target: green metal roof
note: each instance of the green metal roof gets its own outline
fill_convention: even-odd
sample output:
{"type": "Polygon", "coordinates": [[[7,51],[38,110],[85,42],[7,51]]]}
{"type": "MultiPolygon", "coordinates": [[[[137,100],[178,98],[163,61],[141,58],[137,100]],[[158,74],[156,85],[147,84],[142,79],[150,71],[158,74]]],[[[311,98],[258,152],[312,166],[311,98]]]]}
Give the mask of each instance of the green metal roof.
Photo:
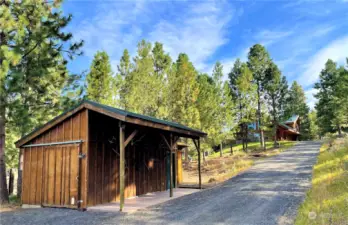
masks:
{"type": "Polygon", "coordinates": [[[36,128],[31,132],[24,136],[19,140],[15,143],[17,143],[31,135],[37,131],[41,129],[48,124],[52,123],[54,122],[68,113],[79,107],[85,103],[92,105],[96,107],[101,108],[110,112],[116,113],[123,116],[127,117],[131,117],[156,123],[166,125],[180,129],[201,134],[201,135],[206,136],[207,134],[199,130],[194,129],[175,122],[168,121],[159,119],[152,117],[139,114],[120,109],[105,105],[93,101],[87,100],[83,100],[75,106],[59,115],[43,125],[36,128]]]}
{"type": "Polygon", "coordinates": [[[283,123],[287,124],[285,123],[293,123],[298,119],[299,115],[294,115],[290,117],[290,118],[283,122],[283,123]]]}
{"type": "Polygon", "coordinates": [[[173,127],[189,131],[197,132],[198,133],[205,134],[205,133],[199,130],[194,129],[175,122],[158,119],[154,117],[144,115],[120,109],[105,105],[92,101],[88,100],[84,100],[84,102],[88,103],[96,107],[105,109],[106,110],[119,114],[123,116],[130,117],[138,118],[144,120],[150,121],[152,122],[170,126],[173,127]]]}

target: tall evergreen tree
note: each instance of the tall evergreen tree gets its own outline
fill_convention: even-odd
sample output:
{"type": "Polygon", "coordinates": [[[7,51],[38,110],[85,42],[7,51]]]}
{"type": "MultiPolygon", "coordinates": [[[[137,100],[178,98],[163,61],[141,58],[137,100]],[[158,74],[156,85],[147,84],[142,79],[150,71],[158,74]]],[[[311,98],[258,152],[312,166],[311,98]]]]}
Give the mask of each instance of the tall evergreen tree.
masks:
{"type": "Polygon", "coordinates": [[[239,127],[239,133],[241,136],[243,144],[243,150],[247,152],[247,142],[249,130],[247,125],[256,121],[254,121],[256,113],[255,109],[257,108],[256,100],[256,90],[257,92],[256,86],[253,82],[253,74],[249,69],[246,63],[242,63],[238,58],[234,64],[234,65],[229,74],[229,84],[236,114],[238,127],[239,127]]]}
{"type": "Polygon", "coordinates": [[[90,71],[87,76],[87,98],[93,101],[108,105],[112,104],[112,93],[111,88],[113,76],[112,78],[112,71],[108,54],[104,51],[98,51],[95,55],[93,60],[91,64],[90,71]]]}
{"type": "Polygon", "coordinates": [[[130,74],[126,77],[125,82],[125,87],[128,91],[126,98],[126,102],[127,108],[125,109],[132,111],[151,116],[156,116],[157,111],[158,107],[158,93],[160,93],[161,87],[161,81],[160,77],[155,74],[154,67],[154,61],[152,53],[152,47],[151,43],[142,40],[138,45],[137,55],[133,59],[134,63],[134,67],[130,74]]]}
{"type": "Polygon", "coordinates": [[[338,68],[336,63],[329,59],[325,64],[325,68],[321,71],[320,76],[319,82],[315,84],[315,88],[319,91],[316,95],[318,99],[316,106],[318,123],[322,134],[329,132],[337,131],[341,136],[342,132],[342,126],[347,123],[348,119],[347,106],[347,96],[346,96],[348,88],[348,79],[347,70],[343,67],[338,68]]]}
{"type": "Polygon", "coordinates": [[[310,124],[309,129],[310,127],[309,132],[309,137],[311,140],[315,140],[319,138],[319,128],[317,124],[317,114],[315,110],[311,110],[308,117],[309,117],[309,122],[310,124]]]}
{"type": "Polygon", "coordinates": [[[249,68],[253,74],[254,82],[257,86],[257,110],[258,108],[257,115],[258,123],[260,135],[260,141],[261,147],[265,149],[266,146],[264,140],[264,129],[265,129],[262,123],[262,118],[263,112],[262,114],[262,109],[264,90],[264,86],[266,82],[266,72],[270,64],[271,60],[269,54],[266,49],[262,45],[258,44],[256,44],[250,48],[248,55],[248,64],[249,68]]]}
{"type": "Polygon", "coordinates": [[[217,142],[220,147],[220,155],[222,158],[222,143],[230,133],[232,128],[233,122],[232,118],[233,112],[233,104],[232,100],[231,91],[228,87],[228,83],[222,82],[223,74],[223,65],[219,62],[217,62],[214,67],[212,77],[214,82],[216,93],[215,101],[217,104],[217,113],[215,119],[218,125],[218,132],[216,135],[217,142]]]}
{"type": "Polygon", "coordinates": [[[196,102],[198,97],[199,91],[197,80],[197,72],[192,63],[186,54],[181,53],[173,66],[168,78],[169,86],[169,93],[172,95],[169,99],[170,110],[169,111],[169,118],[174,121],[196,128],[200,127],[199,116],[199,112],[196,106],[196,102]]]}
{"type": "Polygon", "coordinates": [[[197,83],[199,90],[199,92],[196,103],[196,107],[199,113],[199,122],[200,126],[199,129],[209,134],[209,136],[204,140],[202,144],[203,155],[203,159],[205,162],[205,157],[204,153],[207,148],[210,148],[220,143],[217,139],[220,131],[219,126],[218,120],[216,118],[219,112],[219,103],[216,98],[217,96],[216,87],[213,79],[207,74],[200,74],[197,78],[197,83]]]}
{"type": "Polygon", "coordinates": [[[247,64],[243,63],[240,69],[240,74],[237,78],[236,82],[239,93],[239,102],[240,106],[239,115],[240,119],[238,124],[240,124],[240,133],[242,134],[243,148],[244,152],[248,150],[248,124],[254,122],[256,113],[255,109],[257,108],[257,85],[253,81],[253,76],[252,72],[248,68],[247,64]]]}
{"type": "Polygon", "coordinates": [[[62,15],[59,1],[50,2],[22,1],[10,1],[4,0],[0,6],[2,15],[0,19],[0,115],[0,195],[0,203],[8,201],[8,194],[6,188],[4,156],[5,138],[5,128],[8,122],[15,122],[21,128],[19,132],[21,137],[35,126],[46,121],[50,118],[44,116],[48,114],[54,115],[58,112],[53,112],[52,109],[57,108],[60,102],[58,97],[61,93],[61,89],[66,83],[69,78],[66,68],[68,58],[72,59],[74,55],[80,54],[79,49],[82,45],[82,42],[77,43],[71,42],[72,34],[61,31],[71,22],[71,15],[66,17],[62,15]]]}
{"type": "Polygon", "coordinates": [[[307,104],[306,103],[306,99],[304,91],[301,85],[300,85],[295,81],[294,81],[291,86],[289,92],[289,96],[287,102],[289,103],[286,105],[285,114],[285,118],[289,118],[293,115],[299,115],[301,120],[301,126],[300,130],[301,134],[300,139],[302,140],[306,140],[310,139],[310,124],[308,116],[309,112],[309,108],[307,104]]]}
{"type": "Polygon", "coordinates": [[[274,136],[274,145],[275,147],[277,143],[276,134],[279,121],[280,115],[282,95],[282,88],[281,90],[282,80],[281,73],[277,66],[273,63],[272,62],[266,72],[266,76],[268,81],[265,85],[266,97],[267,101],[268,99],[268,104],[270,112],[272,116],[273,138],[274,136]]]}
{"type": "Polygon", "coordinates": [[[156,42],[152,51],[154,66],[155,77],[158,88],[156,108],[154,114],[154,115],[159,118],[167,119],[169,114],[168,110],[168,98],[170,98],[170,94],[168,92],[168,83],[166,79],[171,65],[172,61],[168,53],[165,52],[163,48],[163,44],[156,42]]]}
{"type": "Polygon", "coordinates": [[[282,76],[282,78],[280,83],[280,87],[279,93],[280,91],[279,104],[278,108],[279,106],[280,121],[288,119],[289,118],[286,118],[285,112],[288,98],[289,98],[288,84],[287,80],[285,76],[282,76]]]}
{"type": "Polygon", "coordinates": [[[125,83],[126,78],[130,75],[131,71],[134,66],[131,61],[129,53],[127,49],[125,49],[121,58],[120,61],[119,65],[117,66],[118,70],[118,74],[117,72],[114,82],[113,87],[115,89],[114,96],[114,101],[115,99],[114,105],[121,108],[126,109],[128,108],[126,100],[126,96],[128,95],[128,91],[127,87],[125,83]]]}

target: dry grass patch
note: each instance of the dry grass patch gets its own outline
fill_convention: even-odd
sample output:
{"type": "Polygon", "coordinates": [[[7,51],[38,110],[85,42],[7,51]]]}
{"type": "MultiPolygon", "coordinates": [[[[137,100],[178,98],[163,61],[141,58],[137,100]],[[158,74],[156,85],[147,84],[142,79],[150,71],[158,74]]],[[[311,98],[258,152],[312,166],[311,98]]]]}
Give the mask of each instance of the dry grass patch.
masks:
{"type": "Polygon", "coordinates": [[[323,225],[332,224],[343,225],[348,224],[348,138],[344,139],[338,139],[326,142],[321,148],[317,164],[314,166],[313,171],[312,188],[308,191],[304,202],[299,209],[295,225],[319,224],[323,225]]]}
{"type": "MultiPolygon", "coordinates": [[[[222,182],[244,171],[249,168],[253,165],[255,160],[265,157],[273,156],[281,152],[294,145],[297,142],[285,141],[281,141],[280,144],[280,148],[272,148],[274,142],[266,142],[267,150],[265,151],[260,149],[260,146],[258,142],[249,143],[249,149],[248,153],[243,152],[241,144],[233,146],[233,155],[230,155],[230,149],[226,147],[223,151],[223,157],[221,157],[219,152],[214,153],[207,157],[201,168],[202,174],[202,183],[204,187],[214,186],[218,183],[222,182]]],[[[183,165],[183,184],[188,185],[193,185],[198,183],[197,160],[190,163],[183,165]]]]}

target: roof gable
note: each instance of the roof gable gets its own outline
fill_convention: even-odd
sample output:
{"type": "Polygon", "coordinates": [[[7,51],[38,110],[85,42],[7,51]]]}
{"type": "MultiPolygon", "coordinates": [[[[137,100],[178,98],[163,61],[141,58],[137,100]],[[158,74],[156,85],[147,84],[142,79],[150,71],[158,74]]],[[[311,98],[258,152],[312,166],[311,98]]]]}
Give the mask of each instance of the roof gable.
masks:
{"type": "Polygon", "coordinates": [[[31,132],[23,137],[15,143],[17,147],[19,147],[28,142],[37,136],[76,113],[81,110],[85,108],[111,117],[125,122],[141,125],[173,132],[180,133],[190,136],[199,137],[203,137],[207,135],[207,134],[203,132],[174,122],[162,120],[156,118],[135,113],[112,107],[98,103],[88,100],[84,100],[71,109],[66,111],[61,114],[40,127],[36,128],[31,132]]]}
{"type": "Polygon", "coordinates": [[[300,115],[292,115],[290,118],[283,122],[283,123],[287,124],[292,123],[294,123],[298,120],[299,116],[300,115]]]}

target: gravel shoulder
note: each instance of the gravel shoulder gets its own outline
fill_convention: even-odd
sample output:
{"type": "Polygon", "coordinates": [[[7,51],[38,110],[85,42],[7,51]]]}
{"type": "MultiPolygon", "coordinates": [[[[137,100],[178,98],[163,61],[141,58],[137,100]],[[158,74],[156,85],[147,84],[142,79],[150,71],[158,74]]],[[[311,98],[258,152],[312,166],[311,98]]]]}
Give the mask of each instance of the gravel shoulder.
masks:
{"type": "Polygon", "coordinates": [[[128,214],[104,212],[80,212],[73,210],[48,208],[38,209],[29,209],[0,213],[0,224],[246,224],[293,224],[298,206],[304,199],[306,190],[310,187],[311,182],[312,168],[315,163],[321,142],[301,142],[276,156],[257,161],[250,169],[216,187],[179,198],[133,213],[128,214]]]}

